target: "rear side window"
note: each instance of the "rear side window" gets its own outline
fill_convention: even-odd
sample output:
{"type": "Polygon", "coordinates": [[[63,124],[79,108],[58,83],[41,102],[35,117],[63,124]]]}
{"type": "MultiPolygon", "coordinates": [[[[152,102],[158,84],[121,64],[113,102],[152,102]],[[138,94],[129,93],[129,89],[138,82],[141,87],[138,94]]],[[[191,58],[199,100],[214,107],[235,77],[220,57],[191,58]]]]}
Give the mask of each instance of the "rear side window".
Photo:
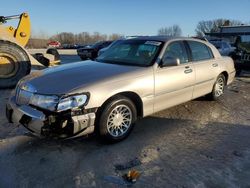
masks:
{"type": "Polygon", "coordinates": [[[199,61],[211,59],[213,58],[213,55],[211,49],[206,45],[202,43],[195,41],[187,41],[191,50],[192,56],[193,61],[199,61]]]}

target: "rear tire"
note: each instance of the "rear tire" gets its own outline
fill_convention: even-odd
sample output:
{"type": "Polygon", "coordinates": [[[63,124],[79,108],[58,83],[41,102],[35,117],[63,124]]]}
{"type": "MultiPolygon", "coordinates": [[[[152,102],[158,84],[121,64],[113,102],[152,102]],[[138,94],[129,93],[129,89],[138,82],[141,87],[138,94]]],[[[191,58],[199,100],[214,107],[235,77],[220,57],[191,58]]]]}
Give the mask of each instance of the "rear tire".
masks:
{"type": "Polygon", "coordinates": [[[214,84],[212,92],[208,95],[208,98],[211,100],[217,100],[223,95],[225,86],[226,84],[226,80],[224,75],[222,74],[220,74],[217,78],[215,84],[214,84]]]}
{"type": "Polygon", "coordinates": [[[85,57],[80,56],[81,60],[85,61],[86,60],[88,59],[85,57]]]}
{"type": "Polygon", "coordinates": [[[117,96],[107,103],[101,111],[98,123],[98,130],[97,130],[99,134],[104,141],[111,142],[118,142],[126,138],[131,132],[133,128],[135,122],[137,118],[137,113],[136,108],[134,104],[131,100],[126,97],[121,96],[117,96]]]}
{"type": "Polygon", "coordinates": [[[240,75],[242,71],[241,69],[236,69],[236,76],[240,76],[240,75]]]}
{"type": "Polygon", "coordinates": [[[24,50],[21,47],[14,43],[7,41],[0,41],[0,88],[13,88],[21,78],[30,73],[31,68],[31,64],[28,56],[24,50]]]}

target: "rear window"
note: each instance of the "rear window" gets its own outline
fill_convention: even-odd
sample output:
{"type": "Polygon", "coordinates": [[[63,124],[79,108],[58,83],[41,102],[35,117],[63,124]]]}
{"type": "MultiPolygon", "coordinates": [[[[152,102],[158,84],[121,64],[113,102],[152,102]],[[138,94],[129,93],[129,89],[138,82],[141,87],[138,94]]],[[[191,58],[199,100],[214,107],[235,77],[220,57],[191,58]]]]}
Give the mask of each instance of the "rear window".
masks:
{"type": "Polygon", "coordinates": [[[211,59],[213,58],[213,55],[211,49],[206,45],[202,43],[195,41],[188,41],[189,46],[191,50],[192,56],[192,60],[195,61],[199,61],[211,59]]]}

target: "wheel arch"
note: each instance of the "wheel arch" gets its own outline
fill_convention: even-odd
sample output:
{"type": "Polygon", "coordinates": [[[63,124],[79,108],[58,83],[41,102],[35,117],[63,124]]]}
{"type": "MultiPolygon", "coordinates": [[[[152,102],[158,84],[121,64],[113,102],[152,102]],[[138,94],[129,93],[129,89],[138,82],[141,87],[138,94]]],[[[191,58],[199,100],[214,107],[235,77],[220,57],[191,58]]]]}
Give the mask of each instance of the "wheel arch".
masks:
{"type": "Polygon", "coordinates": [[[143,104],[142,100],[138,94],[134,92],[120,92],[122,93],[118,93],[118,95],[121,95],[126,97],[130,99],[134,104],[136,108],[137,112],[137,117],[141,118],[142,116],[143,118],[143,104]]]}
{"type": "Polygon", "coordinates": [[[98,109],[97,112],[97,116],[98,116],[104,107],[111,101],[115,98],[121,96],[127,97],[129,99],[133,102],[136,108],[137,112],[137,117],[139,118],[143,117],[143,103],[140,97],[137,93],[130,91],[123,91],[125,92],[120,92],[113,95],[107,99],[106,100],[98,109]]]}
{"type": "Polygon", "coordinates": [[[229,75],[227,71],[224,71],[220,73],[220,74],[224,75],[226,84],[227,86],[228,78],[229,75]]]}

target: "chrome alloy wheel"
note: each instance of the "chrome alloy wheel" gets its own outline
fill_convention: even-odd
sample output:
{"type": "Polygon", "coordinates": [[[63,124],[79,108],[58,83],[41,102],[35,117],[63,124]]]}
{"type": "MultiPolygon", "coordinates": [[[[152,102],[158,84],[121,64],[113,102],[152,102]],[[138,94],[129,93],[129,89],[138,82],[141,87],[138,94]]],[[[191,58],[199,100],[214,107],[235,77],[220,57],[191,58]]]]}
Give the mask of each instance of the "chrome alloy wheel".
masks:
{"type": "Polygon", "coordinates": [[[119,105],[115,107],[110,113],[107,120],[107,129],[109,133],[110,134],[114,137],[118,137],[122,136],[127,132],[130,127],[132,123],[132,112],[130,108],[128,106],[124,105],[119,105]]]}
{"type": "Polygon", "coordinates": [[[225,86],[224,79],[221,77],[220,76],[216,82],[215,87],[215,93],[214,93],[216,97],[218,97],[222,95],[224,90],[224,84],[225,86]]]}

